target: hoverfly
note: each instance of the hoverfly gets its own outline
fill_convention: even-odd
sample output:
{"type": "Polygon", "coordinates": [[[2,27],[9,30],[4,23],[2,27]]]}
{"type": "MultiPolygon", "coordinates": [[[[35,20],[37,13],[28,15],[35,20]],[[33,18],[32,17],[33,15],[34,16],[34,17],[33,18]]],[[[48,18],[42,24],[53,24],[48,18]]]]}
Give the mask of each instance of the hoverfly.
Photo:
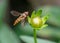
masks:
{"type": "Polygon", "coordinates": [[[14,21],[13,25],[15,26],[17,23],[21,22],[21,23],[23,26],[28,15],[28,12],[24,12],[22,13],[15,11],[11,11],[11,14],[14,16],[20,16],[14,21]]]}

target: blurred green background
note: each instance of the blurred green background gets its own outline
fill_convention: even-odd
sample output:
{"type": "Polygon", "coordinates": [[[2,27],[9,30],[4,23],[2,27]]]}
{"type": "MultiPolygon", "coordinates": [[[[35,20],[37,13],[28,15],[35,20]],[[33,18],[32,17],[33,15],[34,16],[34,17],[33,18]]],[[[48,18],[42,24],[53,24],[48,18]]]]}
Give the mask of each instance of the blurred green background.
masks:
{"type": "Polygon", "coordinates": [[[26,23],[24,27],[22,27],[20,23],[15,26],[13,26],[14,19],[15,21],[17,17],[14,16],[10,14],[11,9],[12,10],[15,10],[19,12],[29,11],[29,15],[31,15],[31,12],[34,10],[41,8],[42,10],[42,15],[40,16],[43,16],[47,14],[49,14],[49,18],[47,22],[46,22],[48,25],[48,27],[45,27],[45,28],[38,31],[37,32],[37,39],[38,43],[60,43],[60,5],[59,7],[60,3],[59,0],[45,0],[47,1],[41,0],[8,0],[10,1],[6,0],[1,0],[0,3],[0,43],[34,43],[33,35],[33,31],[32,27],[27,23],[29,22],[26,23]]]}

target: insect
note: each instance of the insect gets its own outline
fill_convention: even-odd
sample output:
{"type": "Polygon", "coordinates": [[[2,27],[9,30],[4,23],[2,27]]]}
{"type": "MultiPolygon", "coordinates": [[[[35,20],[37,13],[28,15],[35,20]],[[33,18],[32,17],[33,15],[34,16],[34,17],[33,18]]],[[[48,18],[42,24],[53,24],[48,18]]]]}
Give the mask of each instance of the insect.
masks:
{"type": "Polygon", "coordinates": [[[24,12],[22,13],[15,11],[11,11],[11,14],[14,16],[20,16],[14,21],[13,25],[15,26],[17,23],[21,22],[22,25],[24,25],[24,23],[28,15],[28,12],[24,12]]]}

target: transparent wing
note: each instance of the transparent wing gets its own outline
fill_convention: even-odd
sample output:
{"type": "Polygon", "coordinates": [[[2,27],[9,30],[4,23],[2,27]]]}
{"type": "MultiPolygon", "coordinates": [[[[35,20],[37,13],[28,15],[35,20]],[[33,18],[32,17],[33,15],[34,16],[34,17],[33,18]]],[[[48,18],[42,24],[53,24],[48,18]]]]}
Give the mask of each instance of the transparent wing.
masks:
{"type": "Polygon", "coordinates": [[[10,13],[14,16],[18,16],[22,14],[23,13],[20,13],[16,11],[11,11],[10,13]]]}
{"type": "Polygon", "coordinates": [[[25,25],[25,20],[22,20],[21,22],[21,26],[24,27],[25,25]]]}

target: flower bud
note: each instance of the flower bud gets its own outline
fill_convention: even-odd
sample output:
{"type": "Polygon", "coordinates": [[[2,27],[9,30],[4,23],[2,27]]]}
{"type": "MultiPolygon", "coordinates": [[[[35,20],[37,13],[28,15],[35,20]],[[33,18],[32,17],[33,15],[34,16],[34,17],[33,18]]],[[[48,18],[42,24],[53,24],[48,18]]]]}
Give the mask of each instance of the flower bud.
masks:
{"type": "Polygon", "coordinates": [[[36,28],[40,28],[42,25],[42,21],[40,17],[35,17],[31,19],[31,23],[32,27],[36,28]]]}

